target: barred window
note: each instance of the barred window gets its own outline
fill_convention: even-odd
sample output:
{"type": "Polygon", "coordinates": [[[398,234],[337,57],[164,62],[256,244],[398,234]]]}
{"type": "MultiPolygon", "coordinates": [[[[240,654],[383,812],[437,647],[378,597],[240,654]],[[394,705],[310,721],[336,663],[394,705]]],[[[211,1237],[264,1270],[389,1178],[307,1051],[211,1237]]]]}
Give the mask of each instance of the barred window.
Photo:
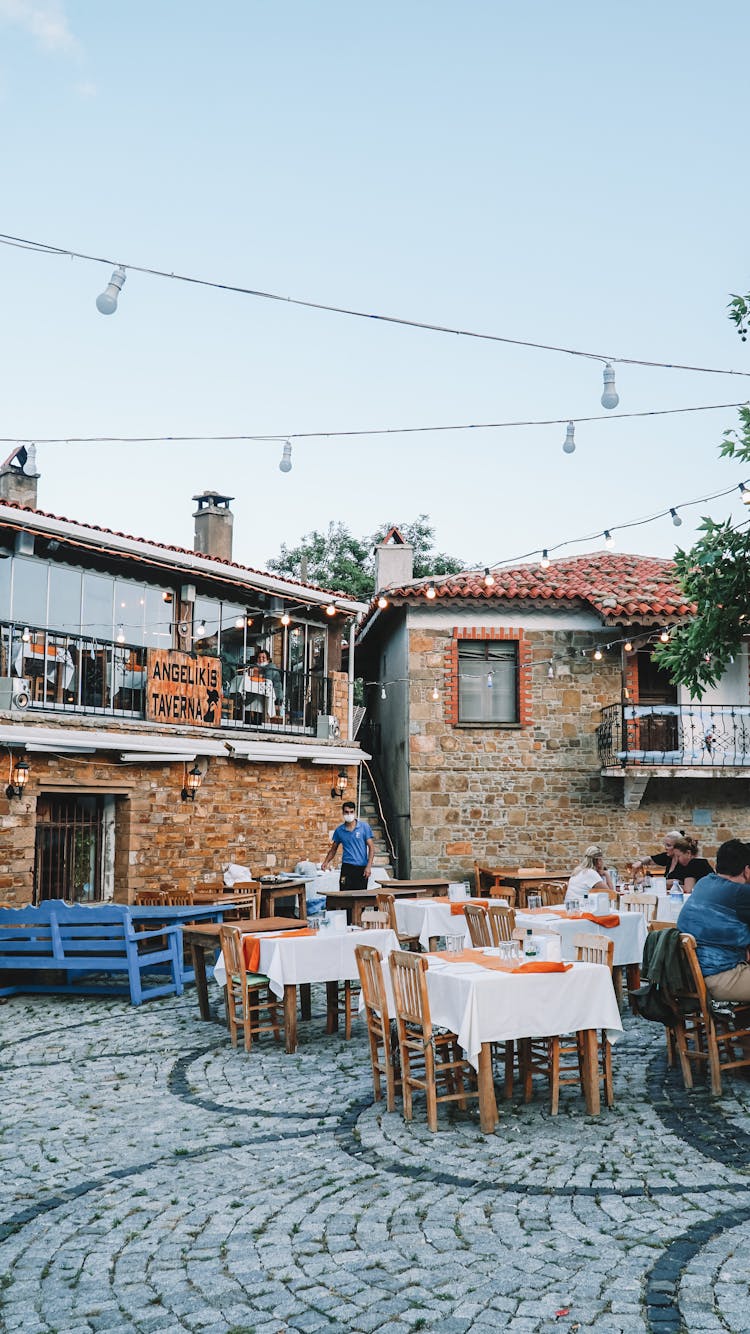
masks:
{"type": "Polygon", "coordinates": [[[519,669],[518,643],[514,641],[460,640],[458,646],[458,721],[466,723],[501,724],[516,724],[520,722],[518,685],[519,669]]]}

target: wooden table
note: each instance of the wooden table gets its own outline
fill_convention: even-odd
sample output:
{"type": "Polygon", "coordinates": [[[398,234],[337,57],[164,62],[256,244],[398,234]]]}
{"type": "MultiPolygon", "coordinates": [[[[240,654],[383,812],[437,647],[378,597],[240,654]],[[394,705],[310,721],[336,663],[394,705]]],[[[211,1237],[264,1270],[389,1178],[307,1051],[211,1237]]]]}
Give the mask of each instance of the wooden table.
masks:
{"type": "Polygon", "coordinates": [[[306,880],[296,878],[284,882],[270,883],[260,882],[260,919],[272,914],[275,910],[276,900],[285,898],[296,898],[298,907],[298,920],[306,921],[307,917],[306,902],[306,880]]]}
{"type": "Polygon", "coordinates": [[[447,879],[437,878],[424,878],[422,879],[393,879],[383,883],[381,889],[388,892],[395,892],[403,890],[411,891],[413,898],[428,892],[435,895],[447,895],[450,883],[447,879]]]}
{"type": "MultiPolygon", "coordinates": [[[[206,922],[201,924],[190,923],[181,925],[184,943],[190,946],[193,964],[200,1016],[203,1021],[210,1021],[212,1017],[209,1004],[206,968],[206,953],[214,953],[219,947],[222,922],[206,922]]],[[[276,917],[263,918],[252,921],[252,932],[279,931],[295,929],[296,919],[276,917]]],[[[303,1017],[310,1017],[304,1015],[305,998],[303,997],[303,1017]]]]}
{"type": "Polygon", "coordinates": [[[363,908],[376,906],[378,892],[393,893],[395,897],[417,897],[428,892],[429,887],[437,883],[447,886],[447,882],[421,881],[400,882],[388,881],[374,888],[361,891],[326,891],[327,907],[334,909],[343,909],[351,913],[351,925],[359,925],[363,908]]]}
{"type": "Polygon", "coordinates": [[[497,877],[498,883],[515,889],[517,895],[516,908],[523,908],[527,906],[526,897],[527,891],[533,891],[536,886],[542,883],[558,884],[566,887],[570,878],[570,873],[557,873],[538,870],[521,873],[510,871],[499,871],[497,877]]]}

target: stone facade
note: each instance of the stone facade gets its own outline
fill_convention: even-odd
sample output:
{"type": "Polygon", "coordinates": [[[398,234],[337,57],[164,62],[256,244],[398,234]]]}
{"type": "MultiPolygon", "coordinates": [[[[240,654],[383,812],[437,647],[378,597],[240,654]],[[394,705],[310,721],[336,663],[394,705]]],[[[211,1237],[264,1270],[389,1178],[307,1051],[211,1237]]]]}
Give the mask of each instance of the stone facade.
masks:
{"type": "Polygon", "coordinates": [[[609,863],[621,866],[637,853],[659,850],[664,830],[677,826],[696,836],[709,859],[726,837],[747,835],[745,813],[750,792],[745,781],[711,776],[651,778],[639,809],[624,809],[622,780],[602,777],[595,736],[601,708],[620,700],[623,684],[620,648],[593,662],[591,632],[504,628],[500,634],[521,642],[521,724],[509,727],[461,725],[456,719],[455,632],[445,626],[433,629],[422,624],[409,630],[409,762],[411,857],[408,873],[415,877],[438,874],[464,880],[472,874],[474,859],[496,866],[544,865],[554,870],[573,868],[587,843],[601,843],[609,863]],[[693,813],[700,809],[702,824],[696,828],[693,813]],[[432,698],[437,683],[439,700],[432,698]]]}

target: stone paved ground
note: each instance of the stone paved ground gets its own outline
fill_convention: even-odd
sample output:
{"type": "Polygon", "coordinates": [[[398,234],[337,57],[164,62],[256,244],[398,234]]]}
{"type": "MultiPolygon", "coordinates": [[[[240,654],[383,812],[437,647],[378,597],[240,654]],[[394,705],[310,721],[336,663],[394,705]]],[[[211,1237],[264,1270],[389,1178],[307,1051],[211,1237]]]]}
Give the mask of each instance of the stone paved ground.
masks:
{"type": "Polygon", "coordinates": [[[361,1032],[349,1043],[323,1036],[322,994],[314,995],[313,1020],[301,1025],[301,1047],[292,1058],[270,1044],[248,1056],[232,1050],[222,1027],[198,1022],[194,993],[137,1008],[101,999],[16,997],[0,1009],[0,1190],[0,1330],[25,1334],[88,1334],[92,1331],[194,1331],[198,1334],[273,1334],[378,1330],[387,1334],[594,1329],[629,1334],[644,1331],[750,1331],[749,1244],[750,1081],[727,1082],[722,1100],[680,1093],[681,1079],[665,1071],[662,1030],[633,1020],[615,1053],[616,1109],[588,1119],[574,1090],[564,1091],[560,1117],[549,1118],[541,1090],[532,1106],[504,1105],[498,1133],[483,1138],[473,1113],[442,1118],[438,1136],[428,1134],[421,1109],[412,1126],[372,1105],[369,1065],[361,1032]]]}

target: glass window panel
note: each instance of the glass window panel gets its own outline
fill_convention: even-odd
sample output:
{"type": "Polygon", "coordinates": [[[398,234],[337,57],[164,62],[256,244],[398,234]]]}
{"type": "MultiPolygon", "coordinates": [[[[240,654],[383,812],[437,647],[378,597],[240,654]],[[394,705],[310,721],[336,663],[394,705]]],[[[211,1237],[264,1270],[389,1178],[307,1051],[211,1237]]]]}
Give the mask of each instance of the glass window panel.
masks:
{"type": "Polygon", "coordinates": [[[12,560],[8,558],[0,560],[0,618],[6,620],[10,619],[10,598],[11,578],[12,560]]]}
{"type": "Polygon", "coordinates": [[[223,684],[225,688],[236,674],[246,660],[246,607],[238,605],[223,603],[221,609],[220,654],[222,665],[223,684]]]}
{"type": "Polygon", "coordinates": [[[82,621],[83,634],[93,639],[104,639],[109,641],[113,640],[113,614],[114,582],[110,577],[89,572],[84,572],[84,591],[82,621]]]}
{"type": "Polygon", "coordinates": [[[193,647],[197,653],[213,655],[218,653],[221,618],[221,603],[217,600],[198,597],[194,604],[193,627],[193,647]]]}
{"type": "Polygon", "coordinates": [[[490,641],[463,641],[459,646],[459,720],[464,722],[513,723],[518,721],[518,692],[517,688],[518,660],[517,645],[513,643],[498,643],[490,641]]]}
{"type": "Polygon", "coordinates": [[[47,598],[48,563],[21,557],[13,557],[13,588],[11,613],[14,620],[25,625],[46,626],[47,598]]]}
{"type": "Polygon", "coordinates": [[[143,641],[145,602],[145,589],[143,585],[123,580],[116,580],[115,587],[114,618],[115,638],[120,632],[120,626],[126,643],[141,645],[143,641]]]}
{"type": "Polygon", "coordinates": [[[76,635],[80,633],[82,572],[71,567],[52,564],[49,571],[49,594],[50,624],[54,629],[62,631],[69,635],[76,635]]]}
{"type": "Polygon", "coordinates": [[[143,641],[147,647],[166,649],[171,649],[173,642],[172,621],[174,602],[165,602],[163,596],[163,590],[146,586],[144,593],[145,598],[144,613],[144,630],[143,641]]]}

